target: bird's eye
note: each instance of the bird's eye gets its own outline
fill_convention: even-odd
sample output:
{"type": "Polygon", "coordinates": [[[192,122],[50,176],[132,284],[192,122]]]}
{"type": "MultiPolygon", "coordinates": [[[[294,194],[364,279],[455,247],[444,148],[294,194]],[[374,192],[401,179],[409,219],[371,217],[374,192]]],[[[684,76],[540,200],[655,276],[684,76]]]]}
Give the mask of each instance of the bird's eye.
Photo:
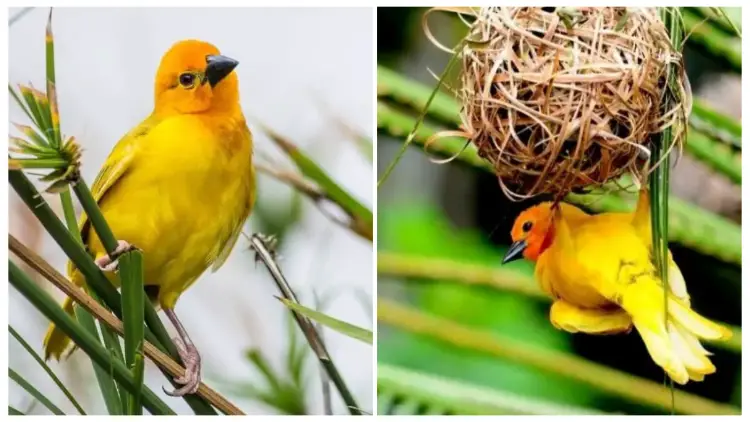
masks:
{"type": "Polygon", "coordinates": [[[195,75],[191,73],[184,73],[179,76],[179,84],[186,88],[190,88],[194,85],[195,79],[195,75]]]}
{"type": "Polygon", "coordinates": [[[531,230],[532,226],[532,222],[528,221],[527,221],[523,224],[522,229],[524,232],[528,232],[531,230]]]}

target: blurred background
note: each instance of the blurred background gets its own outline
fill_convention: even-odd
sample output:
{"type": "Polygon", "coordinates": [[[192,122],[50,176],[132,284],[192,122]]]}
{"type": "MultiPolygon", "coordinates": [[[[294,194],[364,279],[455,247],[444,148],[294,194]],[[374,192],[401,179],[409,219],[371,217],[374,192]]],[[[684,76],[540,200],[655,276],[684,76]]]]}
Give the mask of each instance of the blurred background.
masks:
{"type": "MultiPolygon", "coordinates": [[[[669,394],[650,401],[637,395],[657,397],[629,381],[636,379],[666,385],[663,372],[652,361],[637,333],[612,336],[574,335],[553,329],[548,318],[550,302],[541,295],[532,276],[533,266],[526,262],[499,267],[510,238],[510,228],[519,212],[537,201],[510,202],[502,193],[492,173],[454,161],[443,165],[432,162],[422,147],[425,136],[408,149],[388,179],[378,188],[378,413],[458,413],[669,413],[738,412],[741,405],[741,231],[741,182],[706,164],[705,156],[687,148],[671,173],[672,208],[670,231],[693,233],[699,245],[669,244],[685,278],[696,310],[704,316],[733,325],[737,331],[731,345],[708,346],[718,371],[701,382],[677,387],[673,409],[669,394]],[[730,248],[734,258],[719,257],[730,248]],[[716,253],[708,253],[708,243],[715,245],[716,253]],[[614,391],[603,384],[614,383],[614,391]]],[[[425,8],[378,8],[378,20],[378,178],[396,156],[450,58],[427,39],[421,24],[425,8]]],[[[706,9],[683,10],[687,27],[695,32],[685,48],[685,60],[694,95],[740,125],[741,113],[741,43],[730,28],[710,18],[703,27],[696,25],[708,17],[706,9]]],[[[453,47],[466,33],[466,26],[452,13],[432,13],[429,19],[430,30],[444,46],[453,47]]],[[[712,139],[711,147],[732,158],[730,163],[738,172],[742,146],[712,139]]],[[[426,132],[457,127],[430,116],[425,121],[426,132]]],[[[728,15],[740,26],[741,8],[727,9],[728,15]]],[[[447,76],[447,85],[454,85],[460,64],[447,76]]]]}
{"type": "MultiPolygon", "coordinates": [[[[372,139],[373,10],[366,8],[276,9],[56,8],[53,15],[58,93],[63,134],[73,135],[83,148],[83,176],[90,184],[116,141],[151,112],[153,104],[153,79],[161,56],[175,41],[195,37],[215,44],[224,54],[237,59],[243,110],[254,133],[256,159],[281,170],[295,170],[294,166],[258,128],[258,122],[275,130],[309,154],[341,186],[370,209],[373,205],[371,156],[364,155],[355,138],[372,139]]],[[[307,355],[302,376],[292,380],[287,361],[291,336],[299,330],[289,325],[287,309],[273,297],[279,293],[263,265],[255,265],[246,239],[241,237],[227,263],[216,273],[205,275],[180,298],[176,310],[203,356],[204,380],[249,414],[288,413],[322,413],[321,384],[315,358],[307,355]],[[252,391],[268,391],[267,380],[247,356],[249,351],[258,350],[284,385],[284,394],[272,394],[271,400],[259,400],[252,391]]],[[[280,264],[303,304],[369,330],[372,326],[372,244],[331,221],[307,199],[280,182],[261,174],[258,181],[258,201],[244,231],[278,235],[280,264]]],[[[44,32],[49,9],[9,9],[9,82],[45,87],[44,32]]],[[[342,375],[363,411],[373,408],[373,347],[326,329],[324,339],[342,375]]],[[[9,201],[9,231],[63,272],[66,258],[11,189],[9,201]]],[[[106,413],[89,361],[80,351],[64,362],[50,365],[90,414],[106,413]]],[[[9,337],[9,367],[21,374],[65,411],[75,412],[61,393],[18,343],[9,337]]],[[[38,351],[48,322],[16,291],[10,288],[9,323],[38,351]]],[[[163,395],[160,387],[168,382],[149,362],[145,382],[179,414],[191,412],[184,401],[163,395]]],[[[26,413],[48,413],[14,383],[10,383],[9,404],[26,413]]],[[[10,102],[10,122],[27,121],[15,102],[10,102]]],[[[348,413],[334,390],[333,413],[348,413]]],[[[41,278],[39,282],[59,299],[62,294],[41,278]]],[[[45,197],[61,213],[57,195],[45,197]]],[[[300,334],[296,344],[305,344],[300,334]]]]}

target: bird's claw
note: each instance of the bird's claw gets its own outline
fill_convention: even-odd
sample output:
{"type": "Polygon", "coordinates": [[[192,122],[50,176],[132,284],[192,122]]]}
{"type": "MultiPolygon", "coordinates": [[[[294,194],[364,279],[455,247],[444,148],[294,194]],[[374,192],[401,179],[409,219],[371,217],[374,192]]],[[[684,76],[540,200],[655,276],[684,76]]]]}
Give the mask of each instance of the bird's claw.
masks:
{"type": "Polygon", "coordinates": [[[111,254],[107,254],[95,260],[96,265],[103,271],[108,272],[116,271],[118,268],[118,258],[123,254],[136,248],[124,240],[119,240],[118,245],[115,250],[111,254]]]}
{"type": "Polygon", "coordinates": [[[173,340],[185,367],[185,372],[183,376],[174,378],[174,382],[183,386],[171,392],[162,387],[165,394],[174,397],[180,397],[189,394],[195,394],[199,388],[201,381],[201,358],[195,346],[191,344],[185,345],[181,339],[177,338],[173,340]]]}

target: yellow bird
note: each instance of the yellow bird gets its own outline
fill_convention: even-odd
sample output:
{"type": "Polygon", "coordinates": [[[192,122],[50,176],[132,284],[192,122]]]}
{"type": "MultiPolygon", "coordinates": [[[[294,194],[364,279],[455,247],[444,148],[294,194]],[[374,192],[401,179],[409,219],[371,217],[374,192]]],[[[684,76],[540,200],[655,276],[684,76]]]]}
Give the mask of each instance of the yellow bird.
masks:
{"type": "Polygon", "coordinates": [[[504,264],[523,257],[536,262],[535,277],[543,290],[555,300],[549,312],[551,323],[559,329],[574,333],[604,334],[629,332],[634,324],[652,358],[677,384],[684,384],[689,380],[699,381],[716,370],[698,339],[724,340],[732,337],[730,330],[701,316],[692,310],[682,274],[669,254],[668,271],[669,275],[668,318],[665,323],[665,302],[663,285],[651,258],[652,248],[648,191],[642,188],[635,213],[608,213],[590,215],[570,204],[545,202],[523,211],[517,218],[511,232],[513,243],[502,260],[504,264]]]}
{"type": "MultiPolygon", "coordinates": [[[[84,213],[79,223],[83,241],[109,279],[117,286],[116,257],[133,246],[142,250],[144,255],[144,281],[148,294],[164,311],[180,335],[175,340],[186,367],[186,375],[175,380],[183,386],[171,394],[180,395],[196,392],[200,382],[200,355],[175,313],[174,308],[179,297],[210,266],[214,271],[222,266],[234,246],[255,201],[255,179],[252,161],[252,138],[240,106],[237,74],[233,71],[239,62],[220,54],[215,46],[199,40],[184,40],[173,45],[163,57],[156,74],[154,90],[155,100],[153,112],[119,141],[109,155],[92,186],[92,193],[119,242],[117,252],[110,258],[84,213]]],[[[70,345],[70,338],[51,324],[44,340],[45,358],[60,358],[70,345]]],[[[86,280],[69,261],[68,274],[77,285],[83,286],[86,280]]],[[[73,302],[67,298],[62,307],[69,313],[73,313],[73,302]]]]}

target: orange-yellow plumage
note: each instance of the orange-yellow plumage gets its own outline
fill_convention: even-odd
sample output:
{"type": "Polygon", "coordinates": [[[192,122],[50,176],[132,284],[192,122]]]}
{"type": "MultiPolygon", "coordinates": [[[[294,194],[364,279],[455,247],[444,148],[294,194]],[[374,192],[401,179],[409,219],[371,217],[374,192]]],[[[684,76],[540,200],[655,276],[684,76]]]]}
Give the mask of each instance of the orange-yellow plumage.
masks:
{"type": "MultiPolygon", "coordinates": [[[[163,310],[172,310],[179,296],[209,267],[217,269],[223,264],[236,241],[255,200],[254,170],[252,164],[252,139],[240,106],[237,74],[232,71],[237,62],[220,55],[217,48],[207,42],[188,40],[176,43],[163,57],[155,78],[155,102],[153,112],[115,145],[92,186],[92,193],[116,237],[142,250],[144,255],[144,281],[147,286],[159,287],[155,299],[163,310]]],[[[52,324],[45,339],[45,356],[59,359],[69,344],[69,339],[52,324]]],[[[106,252],[84,214],[80,222],[82,236],[91,253],[98,258],[106,257],[106,252]]],[[[84,286],[86,280],[69,262],[68,274],[77,285],[84,286]]],[[[63,306],[70,313],[74,309],[68,299],[63,306]]],[[[114,273],[106,274],[118,286],[119,280],[114,273]]]]}
{"type": "Polygon", "coordinates": [[[552,324],[558,328],[571,332],[583,332],[593,334],[606,334],[630,331],[635,326],[654,361],[677,383],[684,384],[689,380],[699,381],[716,369],[707,357],[709,353],[701,346],[699,339],[721,340],[731,338],[730,330],[699,315],[690,309],[690,301],[681,272],[669,254],[668,320],[665,324],[665,297],[661,281],[651,260],[652,248],[648,193],[642,189],[635,213],[609,213],[589,215],[574,206],[562,203],[556,208],[550,203],[543,203],[526,210],[517,217],[511,235],[514,242],[504,262],[522,256],[536,262],[535,277],[544,291],[555,299],[549,314],[552,324]]]}

